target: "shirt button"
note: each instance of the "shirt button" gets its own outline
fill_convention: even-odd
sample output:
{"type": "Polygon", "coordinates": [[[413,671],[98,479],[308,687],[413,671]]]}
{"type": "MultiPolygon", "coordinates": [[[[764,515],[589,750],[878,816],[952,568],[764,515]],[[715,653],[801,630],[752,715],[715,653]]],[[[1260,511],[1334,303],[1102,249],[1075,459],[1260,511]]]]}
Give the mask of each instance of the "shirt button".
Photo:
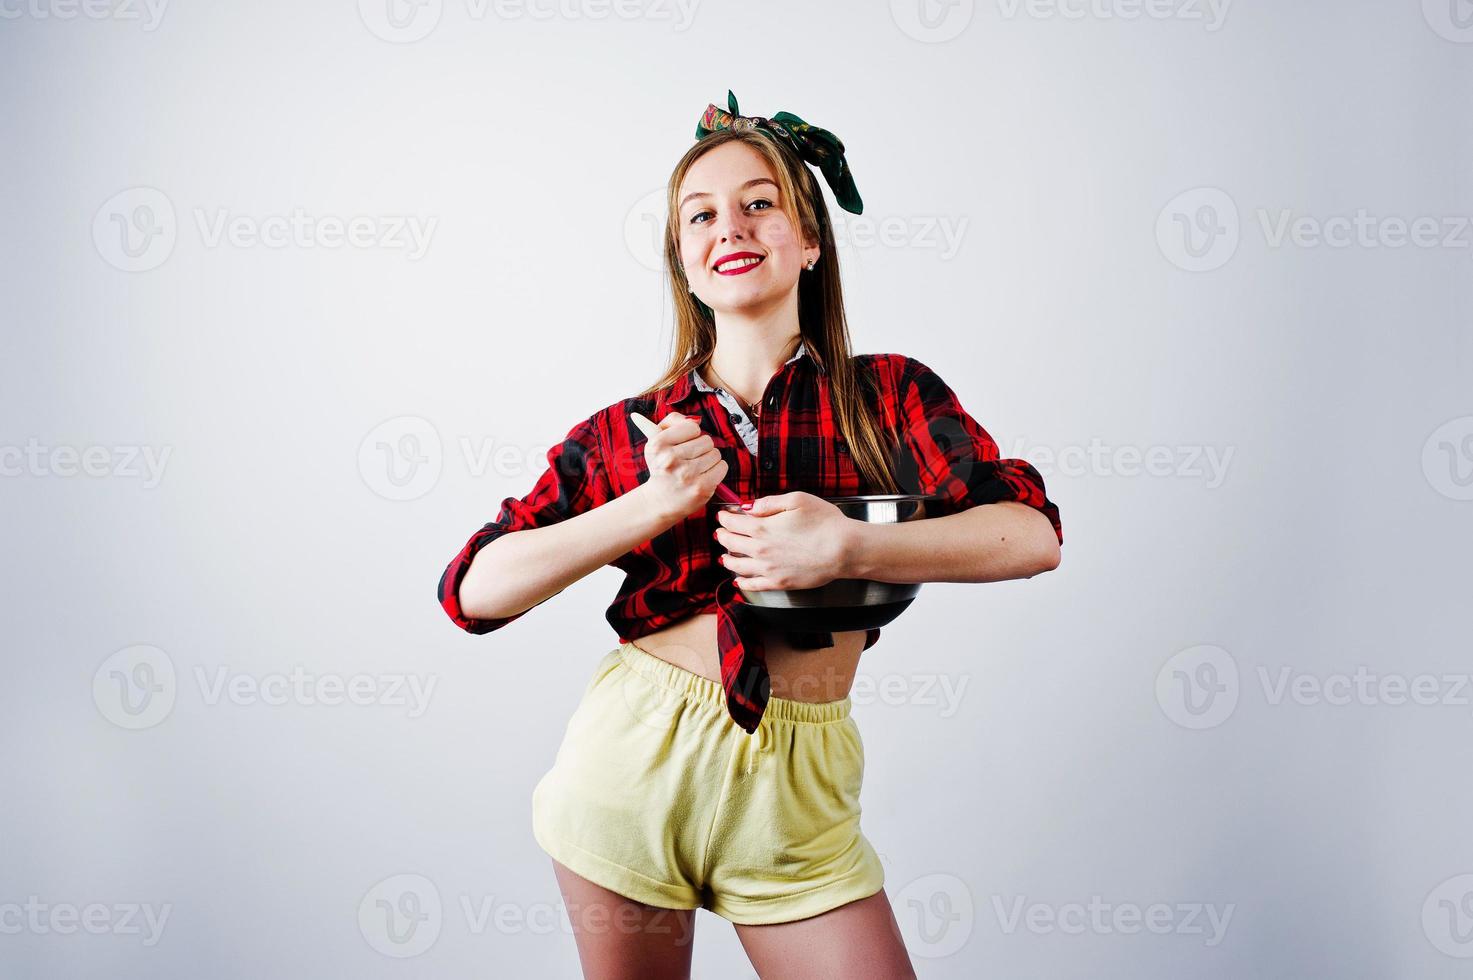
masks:
{"type": "Polygon", "coordinates": [[[772,470],[774,464],[772,459],[768,458],[769,459],[764,460],[762,465],[764,470],[772,470]]]}
{"type": "Polygon", "coordinates": [[[733,413],[729,413],[729,420],[733,426],[738,425],[741,421],[741,417],[737,414],[733,413]]]}

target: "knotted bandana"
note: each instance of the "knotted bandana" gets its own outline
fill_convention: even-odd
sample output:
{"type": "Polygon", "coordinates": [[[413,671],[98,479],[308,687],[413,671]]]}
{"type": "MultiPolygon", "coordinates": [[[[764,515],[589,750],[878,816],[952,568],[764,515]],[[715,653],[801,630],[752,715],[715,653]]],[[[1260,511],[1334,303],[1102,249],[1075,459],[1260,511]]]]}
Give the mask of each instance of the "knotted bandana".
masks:
{"type": "Polygon", "coordinates": [[[844,146],[837,136],[826,130],[813,126],[791,113],[780,111],[771,117],[740,115],[734,94],[728,90],[728,111],[709,103],[696,128],[696,139],[701,139],[721,129],[740,130],[759,127],[774,135],[806,162],[818,168],[833,192],[839,206],[854,214],[862,213],[862,202],[844,156],[844,146]]]}

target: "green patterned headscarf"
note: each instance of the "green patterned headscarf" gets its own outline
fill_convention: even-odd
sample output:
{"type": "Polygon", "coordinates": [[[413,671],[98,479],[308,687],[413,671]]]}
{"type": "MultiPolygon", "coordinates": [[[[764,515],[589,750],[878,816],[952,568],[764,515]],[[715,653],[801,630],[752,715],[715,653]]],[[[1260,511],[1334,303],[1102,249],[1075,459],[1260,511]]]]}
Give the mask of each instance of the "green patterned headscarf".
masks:
{"type": "Polygon", "coordinates": [[[854,214],[862,213],[862,202],[844,156],[844,146],[837,136],[826,130],[813,126],[791,113],[780,111],[771,117],[740,116],[735,95],[728,90],[728,111],[709,103],[696,128],[696,139],[701,139],[719,130],[726,129],[740,130],[759,127],[767,131],[795,152],[802,160],[818,168],[833,192],[840,207],[854,214]]]}

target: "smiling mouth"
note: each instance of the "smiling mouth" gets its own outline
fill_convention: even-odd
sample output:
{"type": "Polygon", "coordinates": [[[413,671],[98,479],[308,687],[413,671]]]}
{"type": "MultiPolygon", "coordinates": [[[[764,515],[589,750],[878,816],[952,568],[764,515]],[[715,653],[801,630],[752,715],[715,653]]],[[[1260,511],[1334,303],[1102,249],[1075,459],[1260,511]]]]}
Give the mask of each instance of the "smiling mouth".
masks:
{"type": "Polygon", "coordinates": [[[763,257],[728,260],[719,264],[713,269],[718,275],[736,275],[741,274],[761,264],[766,259],[763,257]]]}

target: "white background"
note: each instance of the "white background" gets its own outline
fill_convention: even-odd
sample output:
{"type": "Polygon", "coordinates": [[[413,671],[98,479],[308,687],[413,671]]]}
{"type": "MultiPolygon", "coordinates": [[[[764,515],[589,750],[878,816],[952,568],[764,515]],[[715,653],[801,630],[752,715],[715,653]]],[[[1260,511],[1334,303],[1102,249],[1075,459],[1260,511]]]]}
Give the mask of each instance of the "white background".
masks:
{"type": "MultiPolygon", "coordinates": [[[[482,638],[458,633],[431,596],[444,565],[507,496],[525,493],[571,424],[654,381],[670,355],[670,303],[655,256],[659,194],[705,106],[735,89],[745,113],[793,112],[840,135],[867,208],[860,219],[835,209],[855,351],[904,352],[934,367],[1005,450],[1038,464],[1064,520],[1063,566],[1030,582],[931,585],[863,659],[855,710],[868,752],[862,817],[921,977],[1465,977],[1473,951],[1473,796],[1466,555],[1473,540],[1470,127],[1473,9],[1466,0],[1163,2],[775,4],[497,6],[465,0],[93,6],[58,0],[0,0],[0,305],[5,684],[0,689],[0,973],[20,977],[577,976],[550,862],[531,837],[529,801],[593,666],[617,641],[602,616],[622,577],[606,567],[506,629],[482,638]],[[251,692],[297,670],[328,683],[371,685],[370,704],[323,704],[291,689],[276,705],[251,692]],[[429,919],[406,945],[374,931],[376,899],[414,894],[429,919]],[[53,929],[55,907],[107,906],[97,934],[53,929]],[[1110,910],[1168,906],[1167,932],[1125,931],[1110,910]],[[131,904],[170,909],[152,945],[115,910],[131,904]],[[272,246],[249,236],[299,212],[314,231],[272,246]],[[418,711],[388,689],[411,675],[429,694],[418,711]],[[359,217],[366,241],[332,246],[332,225],[359,217]],[[393,231],[400,217],[430,232],[418,251],[393,231]],[[1393,702],[1428,674],[1436,703],[1393,702]],[[1193,903],[1232,913],[1220,936],[1193,903]],[[1417,218],[1434,222],[1433,244],[1408,242],[1417,218]]],[[[696,976],[752,977],[729,924],[699,913],[696,976]]]]}

